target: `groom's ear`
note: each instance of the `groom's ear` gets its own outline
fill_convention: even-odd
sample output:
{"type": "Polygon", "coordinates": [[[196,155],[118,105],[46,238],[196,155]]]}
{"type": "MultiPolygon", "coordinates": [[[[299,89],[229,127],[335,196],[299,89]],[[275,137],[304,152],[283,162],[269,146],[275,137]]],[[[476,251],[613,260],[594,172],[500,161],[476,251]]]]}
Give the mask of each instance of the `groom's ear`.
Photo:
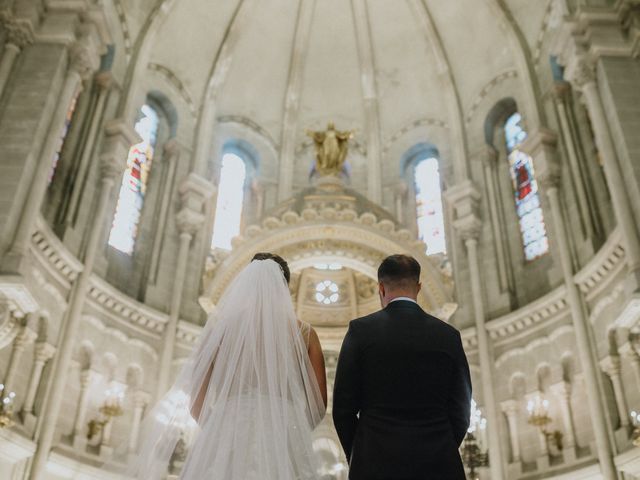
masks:
{"type": "Polygon", "coordinates": [[[379,292],[382,298],[383,297],[385,296],[385,290],[384,286],[382,282],[378,282],[379,292]]]}
{"type": "Polygon", "coordinates": [[[422,283],[420,282],[418,282],[417,287],[416,294],[420,292],[422,288],[422,283]]]}

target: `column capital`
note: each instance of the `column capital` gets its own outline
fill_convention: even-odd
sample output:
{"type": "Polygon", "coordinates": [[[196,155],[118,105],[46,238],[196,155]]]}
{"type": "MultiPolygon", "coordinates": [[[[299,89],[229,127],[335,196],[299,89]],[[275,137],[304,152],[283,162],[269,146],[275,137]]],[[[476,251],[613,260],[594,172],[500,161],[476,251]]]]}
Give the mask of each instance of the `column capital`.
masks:
{"type": "Polygon", "coordinates": [[[99,67],[99,57],[80,40],[71,45],[69,48],[69,70],[78,74],[82,80],[88,79],[94,71],[96,71],[99,67]]]}
{"type": "Polygon", "coordinates": [[[555,395],[560,398],[569,398],[572,391],[572,387],[571,383],[564,381],[554,384],[550,385],[549,390],[555,395]]]}
{"type": "Polygon", "coordinates": [[[177,141],[175,137],[164,142],[163,147],[163,161],[171,161],[178,158],[181,152],[181,147],[178,141],[177,141]]]}
{"type": "Polygon", "coordinates": [[[565,77],[580,90],[591,84],[595,85],[596,79],[595,64],[584,56],[580,56],[572,60],[567,66],[565,70],[565,77]]]}
{"type": "Polygon", "coordinates": [[[205,201],[209,200],[215,192],[216,188],[212,183],[203,177],[193,172],[192,171],[181,184],[179,188],[179,191],[181,199],[182,209],[187,208],[195,211],[199,213],[201,212],[205,201]]]}
{"type": "Polygon", "coordinates": [[[406,181],[402,180],[401,180],[394,184],[393,187],[393,191],[395,196],[403,197],[404,196],[408,193],[408,186],[406,181]]]}
{"type": "Polygon", "coordinates": [[[103,180],[110,180],[114,181],[122,175],[126,165],[127,156],[131,146],[142,140],[133,127],[122,119],[114,119],[106,123],[105,127],[105,137],[100,158],[100,167],[103,180]]]}
{"type": "Polygon", "coordinates": [[[204,222],[204,215],[188,208],[184,208],[176,214],[176,221],[179,232],[193,236],[199,231],[204,222]]]}
{"type": "Polygon", "coordinates": [[[28,327],[25,326],[20,329],[15,338],[13,344],[15,349],[24,349],[28,345],[35,341],[37,338],[37,333],[28,327]]]}
{"type": "Polygon", "coordinates": [[[603,358],[600,362],[601,368],[605,374],[611,378],[619,376],[621,372],[621,360],[619,355],[609,355],[603,358]]]}
{"type": "Polygon", "coordinates": [[[558,100],[561,101],[568,97],[571,92],[571,84],[567,81],[559,80],[554,82],[552,89],[553,96],[558,100]]]}
{"type": "Polygon", "coordinates": [[[455,209],[456,218],[461,218],[471,214],[478,215],[478,208],[481,196],[478,189],[476,187],[469,179],[452,186],[445,191],[443,195],[446,202],[455,209]]]}
{"type": "Polygon", "coordinates": [[[628,358],[631,362],[640,362],[640,355],[634,347],[631,342],[632,341],[628,341],[618,347],[618,351],[622,357],[628,358]]]}
{"type": "Polygon", "coordinates": [[[56,348],[52,345],[46,342],[37,342],[35,345],[34,354],[36,362],[40,362],[45,363],[51,359],[56,352],[56,348]]]}
{"type": "Polygon", "coordinates": [[[501,402],[500,405],[503,412],[508,416],[514,415],[520,411],[521,407],[520,402],[514,399],[510,399],[501,402]]]}
{"type": "Polygon", "coordinates": [[[136,390],[132,395],[133,405],[137,408],[142,408],[149,404],[151,399],[151,395],[144,391],[140,390],[136,390]]]}
{"type": "Polygon", "coordinates": [[[18,20],[9,13],[3,12],[0,16],[0,25],[3,26],[7,33],[7,44],[11,44],[20,49],[22,49],[34,42],[34,35],[33,28],[30,22],[18,20]]]}
{"type": "Polygon", "coordinates": [[[472,157],[479,158],[483,165],[490,168],[494,168],[499,159],[499,154],[497,149],[492,145],[486,143],[476,151],[475,151],[472,157]]]}
{"type": "Polygon", "coordinates": [[[100,71],[95,75],[94,80],[97,86],[104,90],[109,90],[113,85],[115,81],[113,75],[112,71],[100,71]]]}
{"type": "Polygon", "coordinates": [[[537,181],[542,185],[544,189],[557,188],[559,184],[561,171],[557,149],[558,137],[554,131],[544,128],[539,128],[526,138],[519,149],[531,156],[533,161],[536,174],[537,181]]]}

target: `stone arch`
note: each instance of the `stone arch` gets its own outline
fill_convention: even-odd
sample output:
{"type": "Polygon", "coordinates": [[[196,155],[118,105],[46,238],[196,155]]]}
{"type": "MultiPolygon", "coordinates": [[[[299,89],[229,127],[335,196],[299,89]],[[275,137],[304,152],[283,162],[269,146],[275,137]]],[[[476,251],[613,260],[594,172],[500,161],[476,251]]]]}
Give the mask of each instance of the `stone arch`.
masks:
{"type": "Polygon", "coordinates": [[[387,219],[379,220],[373,213],[367,212],[359,216],[353,211],[326,208],[320,211],[305,209],[301,215],[292,211],[285,212],[280,218],[268,217],[261,226],[253,225],[247,228],[243,237],[235,238],[233,251],[217,265],[210,281],[205,280],[205,287],[202,299],[205,307],[214,308],[224,289],[258,251],[269,251],[283,254],[291,264],[292,270],[300,269],[319,261],[339,261],[344,265],[375,279],[378,263],[386,256],[393,253],[402,253],[414,256],[421,265],[423,289],[419,301],[427,310],[448,319],[454,311],[451,288],[447,286],[442,274],[426,255],[423,242],[413,240],[410,232],[406,230],[396,230],[393,222],[387,219]]]}

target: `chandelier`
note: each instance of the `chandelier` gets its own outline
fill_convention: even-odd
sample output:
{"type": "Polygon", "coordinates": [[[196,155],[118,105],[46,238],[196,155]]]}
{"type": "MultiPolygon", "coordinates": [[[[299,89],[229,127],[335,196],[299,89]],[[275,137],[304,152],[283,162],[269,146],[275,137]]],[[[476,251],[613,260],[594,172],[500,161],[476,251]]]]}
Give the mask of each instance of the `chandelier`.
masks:
{"type": "Polygon", "coordinates": [[[112,386],[105,391],[105,400],[99,410],[102,418],[89,420],[88,427],[87,438],[90,440],[100,433],[111,420],[111,419],[122,415],[124,412],[122,405],[124,397],[124,390],[117,386],[112,386]]]}
{"type": "Polygon", "coordinates": [[[469,470],[469,476],[471,480],[477,480],[478,478],[476,469],[488,466],[489,464],[488,449],[485,448],[486,440],[486,431],[487,421],[483,416],[474,399],[471,400],[471,414],[469,427],[461,448],[461,455],[464,463],[469,470]]]}
{"type": "Polygon", "coordinates": [[[5,392],[5,385],[0,383],[0,428],[5,428],[10,427],[14,424],[13,419],[13,410],[15,394],[14,392],[5,392]]]}
{"type": "Polygon", "coordinates": [[[553,421],[549,414],[549,401],[538,394],[532,399],[528,401],[527,406],[528,416],[529,414],[528,423],[538,428],[544,437],[548,447],[554,446],[559,451],[561,451],[563,447],[562,442],[562,434],[559,430],[549,431],[547,427],[553,421]]]}

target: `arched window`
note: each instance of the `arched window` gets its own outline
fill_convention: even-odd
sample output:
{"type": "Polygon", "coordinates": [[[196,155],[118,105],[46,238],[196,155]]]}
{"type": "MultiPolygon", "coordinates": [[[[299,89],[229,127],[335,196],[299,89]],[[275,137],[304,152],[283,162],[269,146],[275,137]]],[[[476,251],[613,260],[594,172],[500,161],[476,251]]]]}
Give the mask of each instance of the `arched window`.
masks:
{"type": "Polygon", "coordinates": [[[217,201],[212,243],[212,248],[231,249],[231,240],[239,234],[241,223],[246,175],[246,168],[245,161],[236,153],[227,152],[223,154],[217,201]]]}
{"type": "Polygon", "coordinates": [[[416,191],[417,220],[419,236],[427,245],[427,254],[446,253],[446,248],[442,199],[438,158],[430,157],[418,161],[415,167],[414,176],[416,191]]]}
{"type": "Polygon", "coordinates": [[[113,223],[109,238],[109,245],[127,254],[133,253],[140,218],[145,196],[147,183],[153,158],[159,123],[158,112],[148,105],[144,105],[141,109],[141,117],[136,123],[134,128],[141,138],[141,142],[131,147],[128,156],[126,169],[123,176],[113,223]]]}
{"type": "Polygon", "coordinates": [[[64,125],[60,134],[52,162],[47,184],[50,185],[53,180],[63,147],[65,141],[70,129],[79,94],[76,94],[73,98],[66,114],[64,125]]]}
{"type": "Polygon", "coordinates": [[[518,148],[528,135],[521,125],[522,118],[520,114],[516,112],[505,121],[505,131],[506,143],[516,207],[526,260],[531,261],[547,253],[548,249],[548,240],[536,182],[533,164],[531,157],[523,152],[518,148]]]}

